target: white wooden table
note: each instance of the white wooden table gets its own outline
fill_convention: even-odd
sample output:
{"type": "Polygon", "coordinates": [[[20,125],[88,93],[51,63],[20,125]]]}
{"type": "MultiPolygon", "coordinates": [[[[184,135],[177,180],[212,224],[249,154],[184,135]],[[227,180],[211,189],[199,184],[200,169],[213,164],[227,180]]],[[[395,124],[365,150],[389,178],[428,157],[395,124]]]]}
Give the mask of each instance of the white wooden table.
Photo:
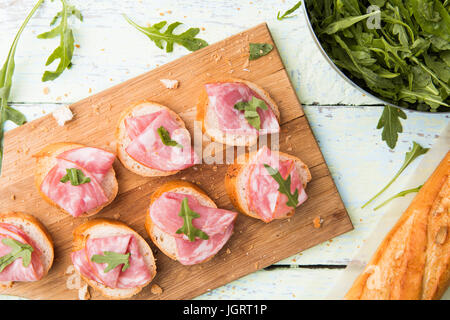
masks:
{"type": "MultiPolygon", "coordinates": [[[[292,6],[297,0],[256,0],[250,1],[228,0],[221,1],[201,0],[68,0],[83,12],[84,23],[71,18],[76,42],[80,47],[75,49],[72,68],[55,81],[42,83],[40,79],[45,69],[44,65],[48,56],[58,44],[58,40],[38,40],[36,35],[49,29],[48,25],[55,13],[60,10],[60,2],[46,1],[30,22],[20,40],[16,55],[16,68],[10,100],[12,106],[22,111],[30,121],[50,112],[60,105],[72,103],[187,54],[187,50],[177,46],[173,53],[168,54],[158,48],[145,36],[129,26],[120,14],[125,13],[140,25],[156,23],[163,20],[183,22],[188,27],[201,27],[200,37],[212,43],[263,22],[267,22],[343,200],[354,224],[355,230],[282,261],[267,269],[257,272],[200,296],[199,299],[319,299],[324,298],[351,257],[368,236],[385,211],[361,210],[361,205],[392,177],[401,164],[405,153],[414,140],[427,147],[431,146],[449,121],[449,115],[427,114],[407,112],[408,117],[396,148],[392,152],[381,139],[381,132],[375,128],[382,109],[378,102],[367,97],[340,78],[321,55],[308,30],[302,10],[294,18],[278,21],[276,15],[278,10],[284,11],[292,6]]],[[[0,0],[0,62],[3,63],[17,30],[37,0],[0,0]]],[[[394,184],[391,190],[402,191],[405,186],[394,184]]],[[[413,163],[404,173],[412,172],[418,163],[413,163]]],[[[7,124],[8,130],[15,125],[7,124]]]]}

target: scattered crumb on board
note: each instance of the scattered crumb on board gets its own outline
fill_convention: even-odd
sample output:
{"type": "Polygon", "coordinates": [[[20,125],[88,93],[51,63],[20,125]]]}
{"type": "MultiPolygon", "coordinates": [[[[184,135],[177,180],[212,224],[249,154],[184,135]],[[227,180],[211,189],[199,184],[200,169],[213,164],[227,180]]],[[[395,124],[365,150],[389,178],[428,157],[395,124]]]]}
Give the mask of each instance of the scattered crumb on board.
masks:
{"type": "Polygon", "coordinates": [[[163,293],[163,289],[158,285],[156,284],[152,284],[151,289],[151,293],[157,295],[159,295],[163,293]]]}

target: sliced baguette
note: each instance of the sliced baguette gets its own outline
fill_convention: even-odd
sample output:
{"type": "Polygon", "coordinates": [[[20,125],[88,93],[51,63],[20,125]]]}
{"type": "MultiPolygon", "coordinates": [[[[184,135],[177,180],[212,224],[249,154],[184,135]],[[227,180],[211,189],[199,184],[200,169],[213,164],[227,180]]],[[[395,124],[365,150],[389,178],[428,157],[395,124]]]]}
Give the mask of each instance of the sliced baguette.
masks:
{"type": "MultiPolygon", "coordinates": [[[[244,154],[239,157],[234,164],[229,166],[225,177],[225,189],[232,203],[240,212],[253,218],[260,219],[257,213],[252,211],[249,209],[246,197],[246,188],[250,172],[249,168],[250,168],[249,164],[253,159],[256,154],[256,152],[244,154]]],[[[280,160],[293,160],[299,173],[303,186],[305,189],[307,184],[311,179],[311,174],[306,164],[296,157],[282,152],[273,151],[271,152],[279,155],[280,160]]],[[[289,213],[284,216],[275,218],[278,219],[282,219],[291,217],[295,213],[295,209],[292,209],[289,213]]]]}
{"type": "MultiPolygon", "coordinates": [[[[258,135],[248,135],[225,133],[219,129],[219,123],[216,114],[209,104],[209,99],[205,87],[203,86],[201,91],[196,110],[196,120],[202,122],[202,131],[210,137],[212,141],[214,141],[231,146],[251,146],[257,143],[258,139],[258,135]]],[[[275,102],[263,88],[251,82],[244,80],[231,78],[226,80],[208,82],[211,83],[222,83],[237,82],[245,84],[249,87],[266,101],[273,112],[279,123],[280,121],[280,113],[278,107],[275,102]]]]}
{"type": "MultiPolygon", "coordinates": [[[[31,215],[19,212],[9,212],[5,213],[0,213],[0,223],[5,223],[13,225],[21,229],[34,243],[41,253],[41,259],[44,270],[44,276],[48,273],[53,263],[54,257],[54,250],[52,238],[45,227],[38,219],[31,215]]],[[[0,283],[0,285],[11,286],[12,282],[8,283],[0,283]]]]}
{"type": "Polygon", "coordinates": [[[181,117],[169,108],[154,102],[146,101],[142,101],[131,106],[121,114],[116,131],[117,151],[117,155],[122,164],[129,170],[139,175],[146,177],[168,176],[176,174],[180,170],[168,171],[163,171],[145,166],[132,158],[126,151],[126,149],[131,142],[131,140],[128,135],[125,124],[125,119],[153,113],[163,109],[168,110],[175,120],[183,128],[185,128],[185,124],[181,117]]]}
{"type": "MultiPolygon", "coordinates": [[[[84,147],[84,145],[70,142],[61,142],[59,143],[55,143],[47,146],[38,153],[32,156],[36,158],[35,179],[35,185],[43,199],[51,205],[56,207],[61,211],[69,215],[70,214],[45,195],[41,190],[41,185],[48,173],[57,163],[57,156],[63,152],[77,148],[84,147]]],[[[103,205],[88,212],[82,214],[80,217],[86,217],[91,216],[97,213],[112,202],[118,193],[118,184],[116,178],[114,169],[112,167],[106,175],[101,184],[102,187],[108,199],[108,201],[103,205]]]]}
{"type": "MultiPolygon", "coordinates": [[[[168,192],[173,192],[195,196],[201,205],[216,208],[217,207],[213,200],[209,198],[207,194],[195,184],[181,180],[176,180],[166,183],[154,191],[151,197],[149,208],[145,221],[145,227],[149,236],[153,242],[165,255],[174,260],[178,260],[178,254],[175,239],[173,236],[163,231],[154,224],[150,216],[150,208],[153,202],[165,193],[168,192]]],[[[198,263],[202,263],[208,261],[214,257],[211,256],[198,263]]]]}
{"type": "Polygon", "coordinates": [[[123,223],[115,220],[105,219],[93,219],[77,227],[73,232],[73,251],[77,251],[83,249],[85,246],[88,238],[101,238],[122,235],[133,234],[137,240],[140,252],[143,257],[151,275],[151,279],[145,284],[141,286],[133,288],[110,288],[93,280],[87,278],[80,274],[81,278],[93,288],[99,291],[103,296],[114,299],[120,299],[129,298],[137,294],[152,281],[156,274],[156,263],[151,249],[147,242],[135,231],[123,223]]]}

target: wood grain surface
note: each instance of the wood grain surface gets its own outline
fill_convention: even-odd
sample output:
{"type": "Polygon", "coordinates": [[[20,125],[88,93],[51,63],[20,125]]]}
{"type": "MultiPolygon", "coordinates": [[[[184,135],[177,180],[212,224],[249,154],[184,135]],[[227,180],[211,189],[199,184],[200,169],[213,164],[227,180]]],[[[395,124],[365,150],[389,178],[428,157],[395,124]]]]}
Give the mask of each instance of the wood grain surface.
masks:
{"type": "MultiPolygon", "coordinates": [[[[223,250],[207,263],[195,266],[184,266],[169,259],[152,246],[157,262],[158,274],[153,281],[163,288],[162,295],[152,295],[149,284],[135,299],[188,299],[227,283],[352,229],[352,225],[287,75],[276,48],[268,55],[247,64],[248,42],[259,42],[274,43],[265,23],[253,28],[200,50],[72,105],[76,119],[60,128],[51,116],[44,117],[8,132],[5,137],[5,153],[3,173],[0,179],[0,211],[23,211],[37,216],[48,228],[55,241],[55,262],[50,272],[43,280],[33,283],[20,283],[2,292],[35,299],[77,299],[77,292],[66,289],[64,272],[70,264],[72,230],[87,219],[74,219],[63,214],[47,204],[40,198],[33,182],[34,160],[31,156],[49,143],[61,141],[72,141],[115,151],[114,132],[120,113],[132,103],[145,99],[164,104],[179,113],[192,133],[196,102],[200,86],[206,81],[234,77],[253,81],[266,89],[279,106],[281,114],[280,150],[298,156],[310,167],[313,179],[306,189],[309,197],[308,201],[296,210],[296,215],[288,220],[275,221],[269,224],[240,215],[236,222],[234,234],[223,250]],[[165,78],[180,80],[179,89],[168,90],[158,81],[165,78]],[[321,216],[325,221],[320,229],[313,228],[313,218],[321,216]]],[[[199,165],[181,172],[174,176],[162,178],[142,178],[128,171],[117,160],[114,165],[119,183],[119,194],[115,201],[96,216],[118,219],[128,224],[148,240],[144,227],[144,219],[151,193],[164,182],[181,178],[197,183],[214,199],[219,207],[233,209],[226,195],[223,183],[227,165],[199,165]]],[[[93,298],[102,298],[94,293],[93,298]]]]}

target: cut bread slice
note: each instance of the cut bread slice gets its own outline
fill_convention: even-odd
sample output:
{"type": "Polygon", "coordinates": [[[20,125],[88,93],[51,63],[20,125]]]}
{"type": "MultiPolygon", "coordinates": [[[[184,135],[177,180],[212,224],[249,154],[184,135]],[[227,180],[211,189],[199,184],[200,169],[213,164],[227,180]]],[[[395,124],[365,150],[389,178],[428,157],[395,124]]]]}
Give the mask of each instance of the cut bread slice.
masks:
{"type": "Polygon", "coordinates": [[[151,249],[147,242],[135,231],[122,222],[108,219],[93,219],[77,227],[73,232],[73,251],[78,251],[84,248],[88,238],[100,238],[123,235],[133,234],[137,240],[140,252],[151,275],[151,277],[149,281],[143,285],[133,288],[110,288],[102,284],[90,279],[79,273],[82,279],[89,284],[92,288],[99,291],[103,296],[114,299],[120,299],[129,298],[137,294],[152,281],[156,274],[156,263],[151,249]]]}
{"type": "MultiPolygon", "coordinates": [[[[257,213],[249,209],[246,193],[247,182],[248,182],[250,171],[250,165],[257,152],[254,152],[250,154],[244,154],[239,157],[234,164],[229,166],[225,177],[225,185],[226,191],[232,203],[240,212],[253,218],[260,219],[257,213]]],[[[280,161],[285,160],[293,160],[298,171],[304,188],[306,188],[307,183],[311,180],[311,174],[306,164],[296,157],[282,152],[274,151],[270,151],[274,154],[279,156],[280,161]]],[[[295,208],[284,216],[274,218],[277,219],[282,219],[291,217],[295,212],[295,208]]]]}
{"type": "MultiPolygon", "coordinates": [[[[45,227],[38,219],[31,215],[19,212],[8,212],[6,213],[0,213],[0,223],[5,223],[13,225],[19,228],[33,241],[37,248],[41,253],[41,259],[44,270],[44,276],[48,273],[53,263],[54,257],[54,250],[52,238],[45,227]]],[[[13,282],[5,283],[0,282],[0,287],[5,286],[10,287],[13,282]]]]}
{"type": "Polygon", "coordinates": [[[184,122],[179,115],[167,107],[150,101],[143,101],[132,105],[121,114],[116,132],[117,150],[117,155],[122,164],[129,170],[137,174],[145,177],[168,176],[176,174],[180,170],[168,171],[163,171],[145,166],[132,158],[126,151],[126,149],[131,142],[126,129],[125,122],[126,118],[141,116],[154,113],[162,109],[166,109],[172,115],[175,120],[182,128],[186,128],[184,122]]]}
{"type": "MultiPolygon", "coordinates": [[[[153,223],[150,214],[150,208],[154,201],[167,192],[171,192],[185,194],[194,196],[198,200],[201,205],[216,208],[217,207],[213,200],[209,198],[207,194],[195,184],[181,180],[175,180],[164,184],[160,187],[152,194],[148,212],[147,213],[145,221],[145,227],[152,241],[165,255],[174,260],[178,260],[178,253],[175,238],[162,230],[153,223]]],[[[214,257],[211,256],[198,263],[202,263],[208,261],[214,257]]]]}
{"type": "MultiPolygon", "coordinates": [[[[61,211],[69,215],[70,214],[53,201],[45,194],[41,190],[42,183],[49,172],[57,163],[57,156],[63,152],[77,148],[85,147],[85,145],[68,142],[62,142],[56,143],[47,146],[38,153],[32,156],[36,158],[35,177],[35,185],[43,199],[51,205],[56,207],[61,211]]],[[[108,200],[106,203],[99,207],[82,214],[80,217],[86,217],[91,216],[97,213],[112,202],[118,193],[118,184],[116,178],[114,169],[111,167],[101,183],[103,189],[108,200]]]]}
{"type": "MultiPolygon", "coordinates": [[[[219,124],[216,113],[209,105],[209,98],[205,88],[203,85],[197,105],[196,112],[196,120],[202,122],[202,131],[210,137],[212,141],[214,141],[231,146],[251,146],[256,144],[258,140],[258,134],[251,135],[247,135],[227,133],[224,132],[219,129],[219,124]]],[[[263,88],[251,82],[244,80],[231,78],[233,79],[229,79],[220,81],[212,81],[208,83],[222,83],[237,82],[245,84],[260,96],[268,105],[276,117],[278,122],[280,122],[280,114],[279,109],[275,102],[263,88]]]]}

